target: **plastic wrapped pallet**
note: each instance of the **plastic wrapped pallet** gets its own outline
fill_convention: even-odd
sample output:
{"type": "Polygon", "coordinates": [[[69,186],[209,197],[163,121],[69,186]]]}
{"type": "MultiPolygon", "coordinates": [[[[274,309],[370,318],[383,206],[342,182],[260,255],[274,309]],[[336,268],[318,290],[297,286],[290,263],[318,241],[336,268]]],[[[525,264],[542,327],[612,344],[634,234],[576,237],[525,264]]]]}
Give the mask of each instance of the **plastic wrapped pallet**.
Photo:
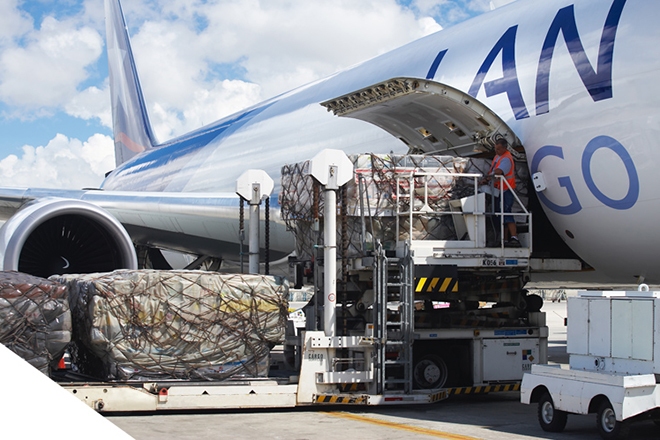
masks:
{"type": "Polygon", "coordinates": [[[71,339],[71,318],[66,287],[53,281],[17,272],[0,272],[0,342],[45,374],[49,373],[49,364],[60,358],[71,339]]]}
{"type": "Polygon", "coordinates": [[[255,275],[230,275],[198,271],[119,270],[111,273],[63,276],[56,278],[67,283],[70,293],[76,339],[102,361],[103,372],[86,371],[107,380],[117,379],[126,380],[174,379],[217,380],[238,376],[262,377],[268,374],[270,348],[283,341],[288,309],[288,286],[284,280],[274,277],[255,275]]]}
{"type": "MultiPolygon", "coordinates": [[[[344,197],[348,243],[348,256],[361,256],[363,251],[362,234],[362,211],[365,217],[366,243],[368,249],[372,238],[381,240],[386,249],[397,241],[404,241],[412,234],[414,240],[457,240],[451,215],[437,215],[451,212],[450,201],[474,195],[474,179],[452,175],[461,173],[486,174],[491,164],[487,160],[444,156],[376,154],[363,154],[349,156],[354,165],[355,177],[344,188],[344,197]],[[412,228],[407,214],[400,216],[397,230],[396,212],[408,212],[411,199],[415,209],[419,210],[426,202],[433,214],[414,216],[412,228]],[[410,177],[413,172],[436,173],[427,177],[410,177]]],[[[280,201],[283,219],[296,236],[296,253],[301,258],[311,258],[310,252],[316,244],[322,244],[321,228],[315,228],[315,218],[322,218],[324,200],[322,192],[309,173],[309,161],[283,166],[282,174],[280,201]]],[[[517,166],[517,186],[516,191],[522,202],[526,205],[527,166],[517,166]]],[[[342,196],[337,199],[342,205],[342,196]]]]}

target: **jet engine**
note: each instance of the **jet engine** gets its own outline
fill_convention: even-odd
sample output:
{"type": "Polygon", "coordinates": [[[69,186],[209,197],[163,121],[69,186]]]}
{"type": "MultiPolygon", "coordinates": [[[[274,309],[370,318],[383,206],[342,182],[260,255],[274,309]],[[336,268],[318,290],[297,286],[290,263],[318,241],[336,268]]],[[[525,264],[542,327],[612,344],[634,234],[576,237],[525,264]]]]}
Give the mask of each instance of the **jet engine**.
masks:
{"type": "Polygon", "coordinates": [[[80,200],[53,198],[33,200],[15,213],[0,229],[0,260],[3,270],[15,270],[37,276],[47,277],[53,274],[106,272],[122,268],[137,269],[137,259],[132,240],[122,225],[111,214],[99,207],[80,200]]]}

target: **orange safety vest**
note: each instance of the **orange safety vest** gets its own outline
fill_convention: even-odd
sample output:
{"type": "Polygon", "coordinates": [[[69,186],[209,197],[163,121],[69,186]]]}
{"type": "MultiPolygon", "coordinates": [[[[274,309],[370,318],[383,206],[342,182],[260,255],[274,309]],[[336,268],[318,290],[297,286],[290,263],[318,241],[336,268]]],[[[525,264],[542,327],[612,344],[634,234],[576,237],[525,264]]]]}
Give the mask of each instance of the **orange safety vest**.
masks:
{"type": "MultiPolygon", "coordinates": [[[[511,189],[516,189],[515,170],[515,163],[511,154],[509,151],[507,151],[495,161],[493,161],[490,168],[489,173],[490,174],[495,170],[499,168],[499,163],[505,158],[509,158],[511,165],[511,167],[508,173],[504,175],[505,178],[509,185],[511,189]]],[[[500,189],[501,183],[500,179],[496,178],[493,186],[497,189],[500,189]]],[[[505,186],[504,191],[508,190],[508,187],[505,186]]]]}

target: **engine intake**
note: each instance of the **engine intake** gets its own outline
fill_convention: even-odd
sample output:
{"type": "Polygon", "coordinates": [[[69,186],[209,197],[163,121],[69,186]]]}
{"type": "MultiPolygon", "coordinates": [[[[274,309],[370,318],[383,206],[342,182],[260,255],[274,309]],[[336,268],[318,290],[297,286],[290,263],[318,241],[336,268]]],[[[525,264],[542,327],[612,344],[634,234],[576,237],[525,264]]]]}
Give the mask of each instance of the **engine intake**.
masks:
{"type": "Polygon", "coordinates": [[[111,214],[99,207],[83,201],[70,199],[49,198],[36,200],[23,207],[0,228],[0,261],[4,270],[14,270],[42,277],[47,277],[54,274],[106,272],[122,268],[137,269],[137,259],[132,240],[122,225],[111,214]]]}

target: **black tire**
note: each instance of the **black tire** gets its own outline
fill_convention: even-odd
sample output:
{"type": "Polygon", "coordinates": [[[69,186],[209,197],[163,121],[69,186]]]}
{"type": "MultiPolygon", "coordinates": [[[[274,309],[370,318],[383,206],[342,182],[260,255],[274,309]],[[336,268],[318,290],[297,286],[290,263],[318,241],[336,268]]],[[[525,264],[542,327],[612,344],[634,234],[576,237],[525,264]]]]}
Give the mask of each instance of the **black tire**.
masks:
{"type": "Polygon", "coordinates": [[[547,432],[559,432],[563,431],[566,425],[568,412],[556,409],[553,401],[549,393],[545,392],[540,398],[538,404],[538,409],[537,414],[539,423],[542,429],[547,432]]]}
{"type": "Polygon", "coordinates": [[[615,413],[609,401],[603,401],[599,407],[597,414],[596,425],[599,433],[602,438],[607,440],[620,439],[627,439],[630,429],[630,425],[629,421],[617,421],[615,417],[615,413]]]}
{"type": "Polygon", "coordinates": [[[447,365],[443,359],[436,355],[428,355],[425,356],[415,363],[413,370],[413,377],[416,388],[427,389],[441,388],[447,383],[449,376],[449,370],[447,365]]]}
{"type": "Polygon", "coordinates": [[[528,295],[525,297],[527,304],[527,311],[530,312],[538,312],[542,309],[543,305],[543,299],[541,296],[534,294],[530,295],[528,295]]]}

